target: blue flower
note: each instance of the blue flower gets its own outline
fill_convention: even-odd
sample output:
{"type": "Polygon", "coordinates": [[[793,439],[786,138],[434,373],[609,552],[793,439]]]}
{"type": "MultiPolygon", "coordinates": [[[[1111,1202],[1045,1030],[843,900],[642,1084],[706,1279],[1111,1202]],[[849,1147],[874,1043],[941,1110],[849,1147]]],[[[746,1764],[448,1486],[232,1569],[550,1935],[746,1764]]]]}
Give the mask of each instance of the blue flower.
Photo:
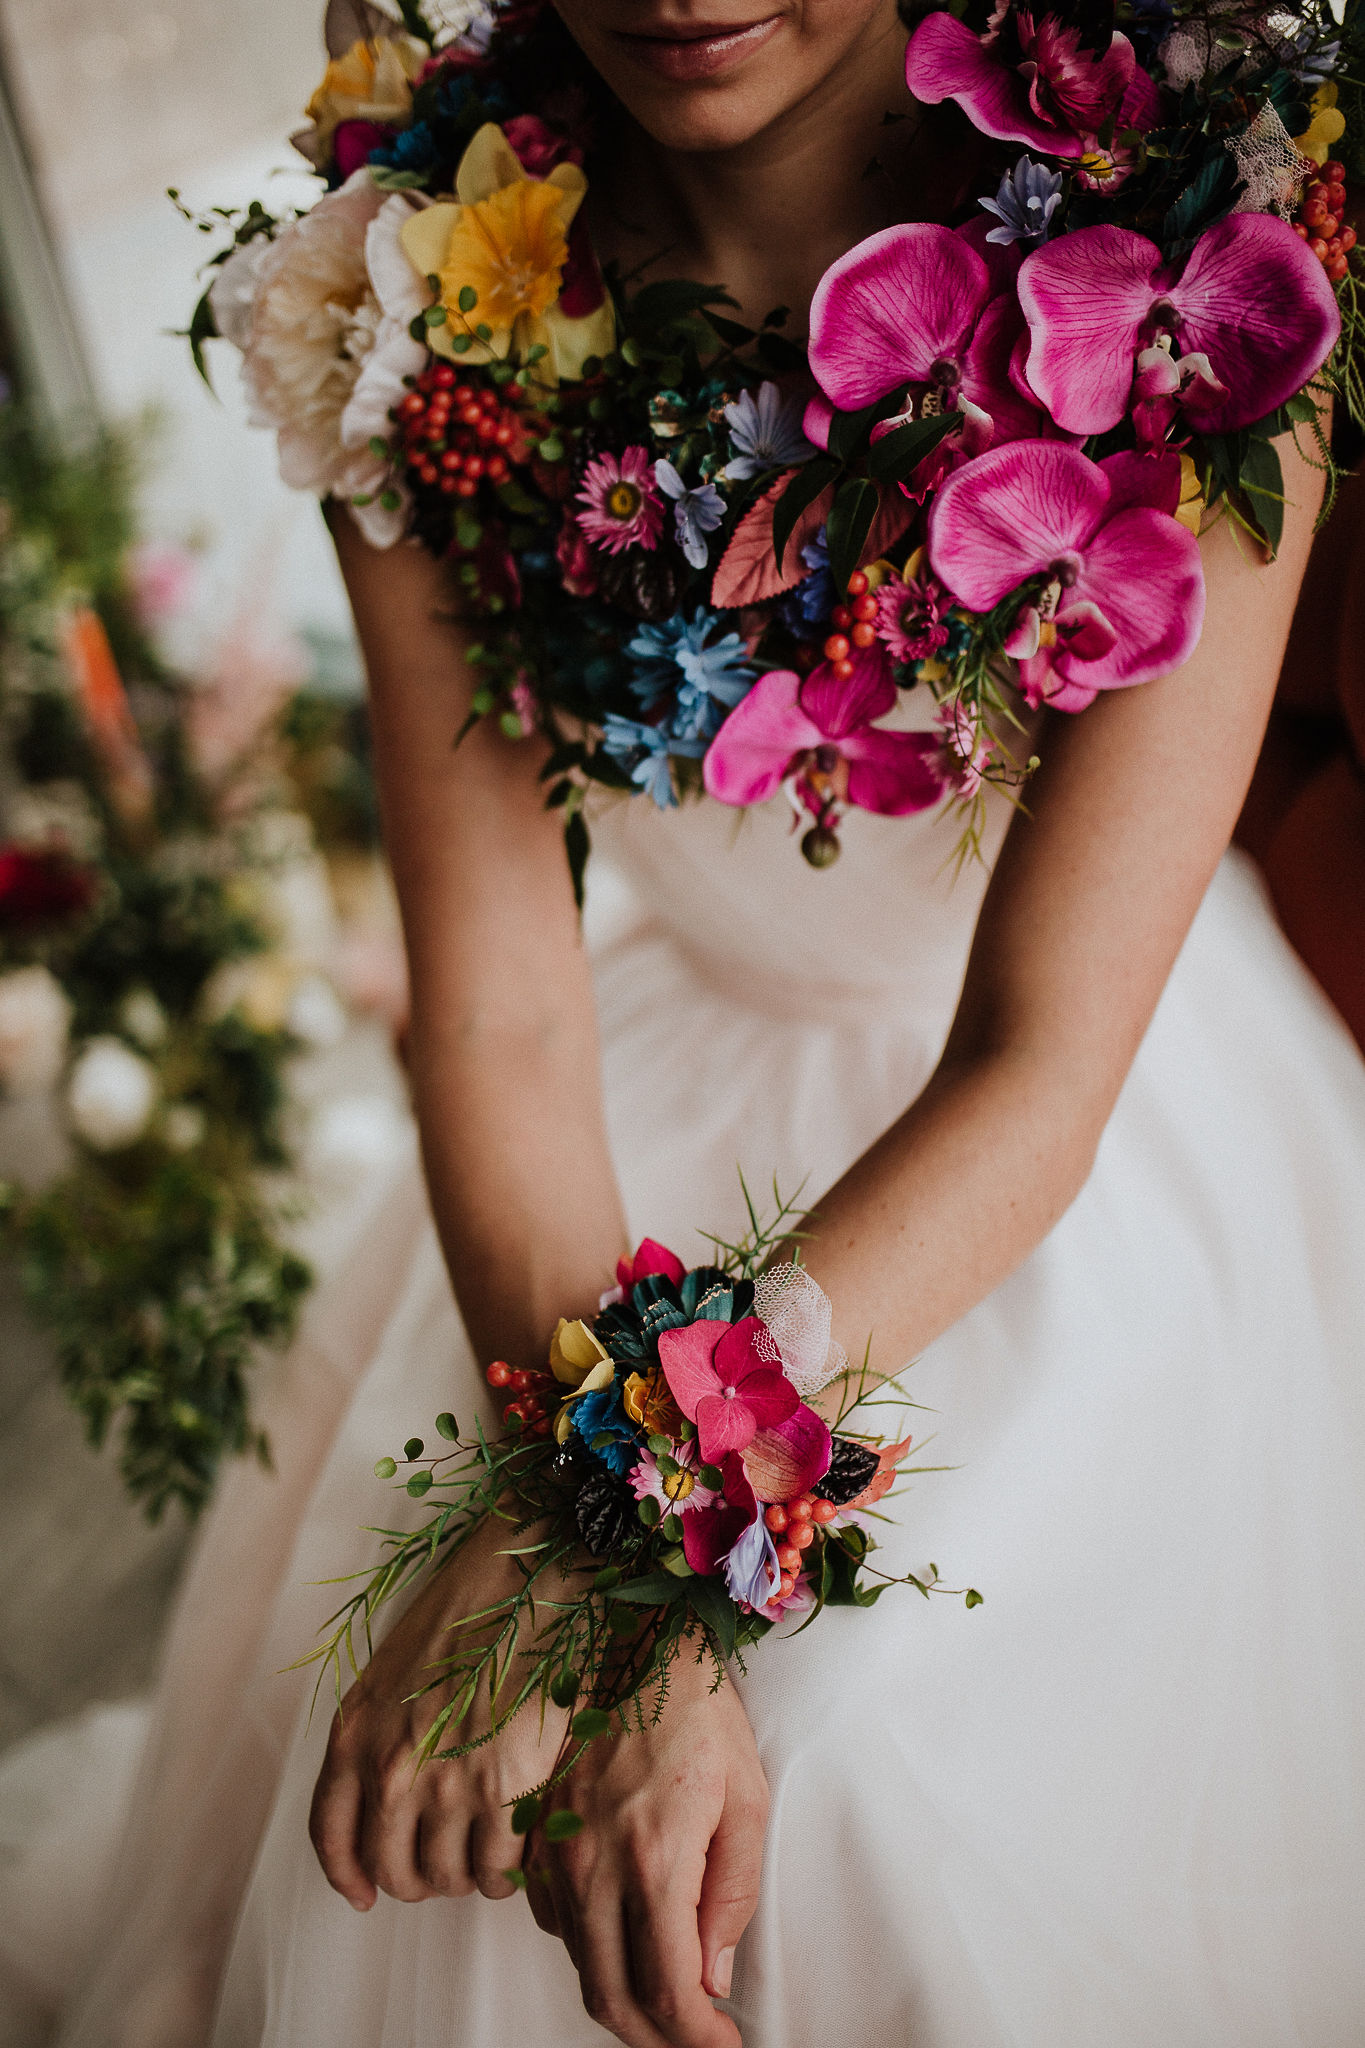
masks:
{"type": "Polygon", "coordinates": [[[731,430],[732,458],[722,473],[728,481],[744,480],[771,468],[785,468],[805,462],[817,452],[801,430],[801,410],[795,402],[784,397],[775,382],[764,381],[756,398],[746,390],[734,403],[725,405],[724,413],[731,430]]]}
{"type": "Polygon", "coordinates": [[[990,243],[1005,245],[1020,241],[1033,241],[1041,244],[1047,240],[1051,218],[1060,202],[1063,184],[1062,176],[1024,155],[1020,157],[1013,170],[1002,177],[995,199],[983,199],[980,203],[983,209],[997,216],[1000,224],[989,231],[986,238],[990,243]]]}
{"type": "Polygon", "coordinates": [[[430,125],[423,121],[413,125],[370,152],[369,163],[400,171],[424,171],[434,162],[436,155],[436,140],[430,125]]]}
{"type": "Polygon", "coordinates": [[[609,712],[604,719],[603,750],[626,769],[635,785],[650,796],[661,810],[677,805],[669,762],[669,744],[667,735],[661,728],[625,719],[609,712]]]}
{"type": "Polygon", "coordinates": [[[676,467],[666,458],[659,458],[655,464],[655,478],[661,490],[674,501],[676,534],[686,560],[695,569],[705,568],[708,558],[708,547],[705,535],[720,525],[725,515],[725,501],[714,484],[706,483],[694,488],[686,486],[676,467]]]}
{"type": "Polygon", "coordinates": [[[669,714],[662,724],[673,752],[700,758],[727,713],[747,695],[754,678],[743,641],[733,631],[716,637],[720,624],[718,614],[700,606],[689,618],[677,613],[663,624],[643,626],[626,648],[636,664],[630,687],[648,711],[667,704],[669,714]]]}
{"type": "Polygon", "coordinates": [[[807,571],[805,577],[782,598],[780,608],[782,617],[789,630],[798,638],[806,637],[806,629],[819,626],[826,621],[836,602],[834,583],[830,569],[825,527],[822,525],[815,537],[800,549],[800,558],[807,571]]]}
{"type": "Polygon", "coordinates": [[[580,1396],[570,1405],[573,1426],[588,1447],[618,1476],[625,1476],[639,1460],[638,1434],[623,1409],[620,1387],[615,1381],[609,1386],[580,1396]]]}

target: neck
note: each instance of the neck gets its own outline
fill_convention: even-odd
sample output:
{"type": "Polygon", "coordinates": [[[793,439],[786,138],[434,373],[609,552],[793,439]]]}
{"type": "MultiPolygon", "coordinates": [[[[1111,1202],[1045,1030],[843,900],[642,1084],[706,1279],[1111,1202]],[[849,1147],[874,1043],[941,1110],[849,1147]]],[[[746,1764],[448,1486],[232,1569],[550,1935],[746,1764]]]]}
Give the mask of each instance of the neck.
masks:
{"type": "Polygon", "coordinates": [[[606,168],[602,238],[627,270],[725,282],[749,315],[760,317],[779,303],[803,310],[827,265],[855,242],[901,216],[899,173],[919,123],[903,82],[906,34],[891,3],[881,24],[797,106],[738,147],[710,153],[664,149],[632,122],[606,168]],[[899,123],[885,123],[888,112],[906,117],[899,123]]]}

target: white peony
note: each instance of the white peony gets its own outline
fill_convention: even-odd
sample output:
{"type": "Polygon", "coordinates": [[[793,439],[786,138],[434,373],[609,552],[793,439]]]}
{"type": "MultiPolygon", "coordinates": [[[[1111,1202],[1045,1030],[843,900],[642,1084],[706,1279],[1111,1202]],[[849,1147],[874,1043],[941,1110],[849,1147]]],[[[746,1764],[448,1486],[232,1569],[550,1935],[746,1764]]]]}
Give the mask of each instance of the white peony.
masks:
{"type": "Polygon", "coordinates": [[[44,966],[32,965],[0,975],[0,1086],[14,1098],[41,1096],[56,1085],[65,1058],[71,1006],[55,977],[44,966]]]}
{"type": "MultiPolygon", "coordinates": [[[[427,347],[411,337],[410,324],[429,302],[429,292],[401,245],[401,230],[419,203],[398,194],[390,195],[367,229],[365,247],[367,275],[380,314],[372,347],[364,361],[340,422],[342,446],[358,454],[368,450],[372,437],[387,439],[394,429],[389,413],[407,394],[404,379],[418,376],[427,363],[427,347]]],[[[351,507],[353,516],[372,545],[385,548],[402,537],[409,507],[407,490],[391,483],[400,500],[395,508],[374,503],[351,507]]]]}
{"type": "Polygon", "coordinates": [[[263,264],[272,246],[270,237],[260,235],[235,249],[220,268],[209,291],[209,302],[218,334],[244,352],[250,339],[253,307],[263,264]]]}
{"type": "MultiPolygon", "coordinates": [[[[370,450],[367,438],[343,441],[342,420],[386,319],[370,280],[366,260],[367,230],[387,201],[364,168],[305,215],[283,226],[260,261],[245,326],[244,373],[254,424],[276,429],[281,477],[292,488],[348,500],[358,496],[376,498],[390,487],[390,463],[370,450]]],[[[401,512],[387,512],[376,503],[356,509],[356,516],[378,546],[399,538],[403,523],[401,512]]],[[[406,335],[407,351],[424,352],[406,335]]],[[[385,349],[395,337],[385,328],[385,349]]],[[[382,432],[391,430],[385,415],[382,432]]]]}
{"type": "Polygon", "coordinates": [[[73,1128],[84,1141],[98,1151],[112,1151],[133,1144],[145,1131],[158,1098],[158,1083],[154,1067],[115,1037],[102,1036],[91,1039],[76,1060],[67,1088],[67,1108],[73,1128]]]}

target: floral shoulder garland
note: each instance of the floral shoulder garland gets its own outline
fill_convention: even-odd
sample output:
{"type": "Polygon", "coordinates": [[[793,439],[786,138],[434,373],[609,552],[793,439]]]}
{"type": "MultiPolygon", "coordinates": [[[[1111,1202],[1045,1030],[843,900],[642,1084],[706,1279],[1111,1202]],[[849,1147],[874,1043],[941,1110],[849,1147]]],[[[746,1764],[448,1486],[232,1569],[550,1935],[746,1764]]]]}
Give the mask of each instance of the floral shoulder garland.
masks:
{"type": "Polygon", "coordinates": [[[508,736],[549,735],[548,800],[563,809],[576,880],[588,852],[583,801],[592,784],[673,804],[690,792],[745,806],[787,789],[813,865],[834,860],[847,807],[900,815],[949,800],[973,843],[987,785],[1016,786],[1034,765],[1026,709],[1083,710],[1100,692],[1148,681],[1185,661],[1199,640],[1205,592],[1196,537],[1216,506],[1273,553],[1285,510],[1276,436],[1287,431],[1333,477],[1319,410],[1330,397],[1364,415],[1356,252],[1340,155],[1359,0],[1270,11],[1238,0],[1079,0],[926,13],[909,37],[906,82],[919,103],[953,101],[1001,152],[974,212],[955,226],[909,222],[873,235],[831,266],[814,295],[807,348],[786,338],[783,310],[751,329],[721,288],[670,280],[637,288],[598,269],[581,212],[593,150],[593,89],[548,7],[401,0],[401,20],[362,0],[330,0],[327,69],[297,142],[330,188],[308,213],[279,222],[260,207],[202,222],[234,229],[189,332],[198,357],[212,333],[240,345],[255,422],[276,428],[286,482],[346,501],[376,546],[413,536],[449,565],[468,618],[477,622],[475,717],[495,716],[508,736]]]}

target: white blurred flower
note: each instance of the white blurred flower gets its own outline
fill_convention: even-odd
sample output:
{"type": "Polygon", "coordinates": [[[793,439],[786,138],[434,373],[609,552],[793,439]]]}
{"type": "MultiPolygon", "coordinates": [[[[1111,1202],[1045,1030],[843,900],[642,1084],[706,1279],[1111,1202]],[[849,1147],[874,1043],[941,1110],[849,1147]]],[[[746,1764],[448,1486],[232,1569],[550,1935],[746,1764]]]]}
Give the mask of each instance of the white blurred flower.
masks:
{"type": "Polygon", "coordinates": [[[325,1104],[316,1114],[308,1140],[306,1155],[307,1170],[316,1178],[341,1183],[349,1182],[357,1175],[387,1166],[398,1154],[410,1136],[410,1118],[390,1098],[378,1095],[343,1097],[325,1104]]]}
{"type": "Polygon", "coordinates": [[[125,1031],[145,1050],[153,1050],[162,1044],[167,1036],[168,1026],[166,1015],[154,994],[147,988],[136,988],[128,994],[120,1008],[119,1021],[125,1031]]]}
{"type": "Polygon", "coordinates": [[[250,339],[253,307],[263,263],[272,246],[270,239],[263,234],[236,248],[219,270],[209,292],[209,304],[219,334],[244,351],[250,339]]]}
{"type": "Polygon", "coordinates": [[[0,975],[0,1086],[13,1097],[37,1097],[55,1087],[65,1058],[71,1006],[55,977],[42,965],[32,965],[0,975]]]}
{"type": "Polygon", "coordinates": [[[152,1065],[115,1038],[102,1035],[89,1041],[75,1062],[67,1087],[67,1108],[76,1133],[97,1151],[113,1151],[131,1144],[144,1133],[159,1095],[157,1077],[152,1065]]]}
{"type": "Polygon", "coordinates": [[[295,989],[286,1014],[287,1028],[306,1044],[323,1050],[338,1045],[345,1035],[348,1025],[347,1015],[331,982],[323,974],[304,975],[295,989]]]}
{"type": "Polygon", "coordinates": [[[206,1130],[206,1115],[198,1105],[181,1102],[171,1104],[166,1108],[162,1121],[162,1129],[166,1144],[175,1152],[189,1152],[202,1141],[206,1130]]]}
{"type": "Polygon", "coordinates": [[[208,1022],[217,1022],[237,1010],[252,1029],[265,1034],[284,1029],[297,977],[295,969],[277,953],[224,962],[209,978],[201,995],[201,1012],[208,1022]]]}
{"type": "Polygon", "coordinates": [[[489,0],[428,0],[428,14],[438,31],[457,39],[471,38],[480,48],[484,46],[494,26],[494,9],[489,0]]]}

